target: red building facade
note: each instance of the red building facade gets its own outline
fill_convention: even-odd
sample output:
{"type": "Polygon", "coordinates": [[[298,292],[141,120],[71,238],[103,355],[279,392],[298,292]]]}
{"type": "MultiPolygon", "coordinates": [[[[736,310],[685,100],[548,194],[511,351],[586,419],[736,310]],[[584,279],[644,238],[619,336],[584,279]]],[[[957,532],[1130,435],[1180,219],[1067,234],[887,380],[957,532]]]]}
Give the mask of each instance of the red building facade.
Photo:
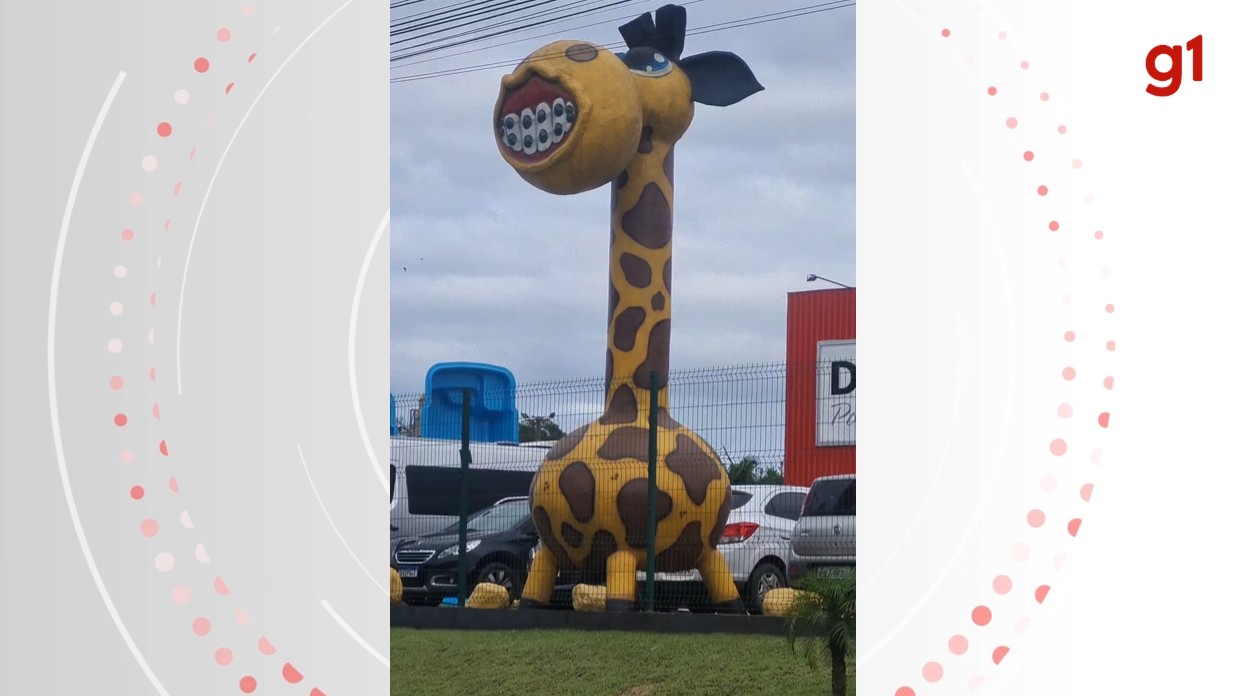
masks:
{"type": "Polygon", "coordinates": [[[787,312],[785,482],[791,485],[809,485],[817,476],[856,473],[856,455],[854,439],[854,423],[856,412],[854,393],[856,370],[854,363],[854,344],[856,333],[856,289],[815,290],[789,293],[787,312]]]}

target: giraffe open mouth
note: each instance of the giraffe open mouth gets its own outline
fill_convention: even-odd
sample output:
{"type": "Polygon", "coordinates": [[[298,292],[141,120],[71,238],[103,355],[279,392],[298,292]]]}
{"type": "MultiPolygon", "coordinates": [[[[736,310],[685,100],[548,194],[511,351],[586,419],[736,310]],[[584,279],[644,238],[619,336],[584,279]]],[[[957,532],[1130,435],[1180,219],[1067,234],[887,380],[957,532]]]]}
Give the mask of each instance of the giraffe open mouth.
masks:
{"type": "Polygon", "coordinates": [[[501,107],[497,131],[499,140],[511,150],[514,157],[529,163],[535,163],[546,159],[559,149],[569,135],[579,117],[578,106],[567,91],[559,85],[538,75],[533,75],[520,86],[508,92],[501,107]]]}

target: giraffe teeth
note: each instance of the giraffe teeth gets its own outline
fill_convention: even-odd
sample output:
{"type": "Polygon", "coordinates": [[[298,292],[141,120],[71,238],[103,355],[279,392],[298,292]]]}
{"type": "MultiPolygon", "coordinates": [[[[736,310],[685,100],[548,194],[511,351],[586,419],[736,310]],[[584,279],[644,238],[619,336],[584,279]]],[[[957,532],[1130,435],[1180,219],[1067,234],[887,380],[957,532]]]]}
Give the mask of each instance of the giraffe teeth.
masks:
{"type": "Polygon", "coordinates": [[[500,126],[502,130],[502,139],[505,145],[515,151],[521,151],[520,115],[516,113],[511,113],[504,116],[501,120],[500,126]]]}
{"type": "Polygon", "coordinates": [[[551,134],[551,140],[553,144],[560,143],[568,131],[568,123],[565,117],[565,107],[566,101],[562,98],[557,98],[552,105],[551,134]]]}
{"type": "Polygon", "coordinates": [[[522,152],[528,156],[534,154],[537,150],[536,142],[538,125],[535,121],[535,113],[530,107],[522,109],[519,140],[522,152]]]}
{"type": "Polygon", "coordinates": [[[550,140],[552,125],[551,121],[552,107],[546,103],[541,103],[536,107],[534,127],[535,131],[536,148],[539,152],[543,152],[549,149],[553,143],[550,140]]]}
{"type": "Polygon", "coordinates": [[[574,127],[574,123],[569,121],[568,114],[575,109],[574,102],[566,102],[565,99],[558,98],[555,102],[551,103],[551,122],[550,126],[551,140],[554,144],[561,142],[569,133],[569,129],[574,127]]]}

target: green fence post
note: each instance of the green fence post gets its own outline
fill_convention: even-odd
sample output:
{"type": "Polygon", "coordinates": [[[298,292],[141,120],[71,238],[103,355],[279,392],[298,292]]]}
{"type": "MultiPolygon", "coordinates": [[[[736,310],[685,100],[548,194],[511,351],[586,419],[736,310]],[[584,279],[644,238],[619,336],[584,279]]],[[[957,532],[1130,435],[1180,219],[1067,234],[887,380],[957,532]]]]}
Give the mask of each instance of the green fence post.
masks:
{"type": "Polygon", "coordinates": [[[647,554],[644,605],[645,612],[654,612],[656,528],[657,522],[656,516],[657,482],[656,478],[658,451],[658,373],[653,371],[650,376],[649,439],[648,443],[647,536],[647,554]]]}
{"type": "Polygon", "coordinates": [[[463,390],[461,449],[460,451],[461,467],[460,503],[458,533],[457,581],[458,608],[465,607],[467,595],[467,564],[466,560],[467,528],[467,519],[470,513],[469,496],[469,468],[471,457],[469,448],[470,430],[471,394],[469,390],[463,390]]]}

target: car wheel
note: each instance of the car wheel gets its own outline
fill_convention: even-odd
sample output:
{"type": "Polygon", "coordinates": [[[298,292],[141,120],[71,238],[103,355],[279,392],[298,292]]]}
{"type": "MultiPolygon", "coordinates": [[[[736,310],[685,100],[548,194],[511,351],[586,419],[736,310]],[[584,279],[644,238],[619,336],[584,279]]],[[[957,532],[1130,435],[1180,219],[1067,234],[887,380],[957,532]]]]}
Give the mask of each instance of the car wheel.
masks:
{"type": "Polygon", "coordinates": [[[521,588],[521,584],[514,570],[507,564],[500,562],[490,562],[479,569],[476,578],[476,583],[490,583],[500,585],[508,591],[511,601],[521,588]]]}
{"type": "Polygon", "coordinates": [[[753,571],[747,584],[748,596],[754,613],[762,613],[763,600],[769,590],[787,587],[788,584],[784,573],[779,567],[770,563],[761,563],[753,571]]]}

